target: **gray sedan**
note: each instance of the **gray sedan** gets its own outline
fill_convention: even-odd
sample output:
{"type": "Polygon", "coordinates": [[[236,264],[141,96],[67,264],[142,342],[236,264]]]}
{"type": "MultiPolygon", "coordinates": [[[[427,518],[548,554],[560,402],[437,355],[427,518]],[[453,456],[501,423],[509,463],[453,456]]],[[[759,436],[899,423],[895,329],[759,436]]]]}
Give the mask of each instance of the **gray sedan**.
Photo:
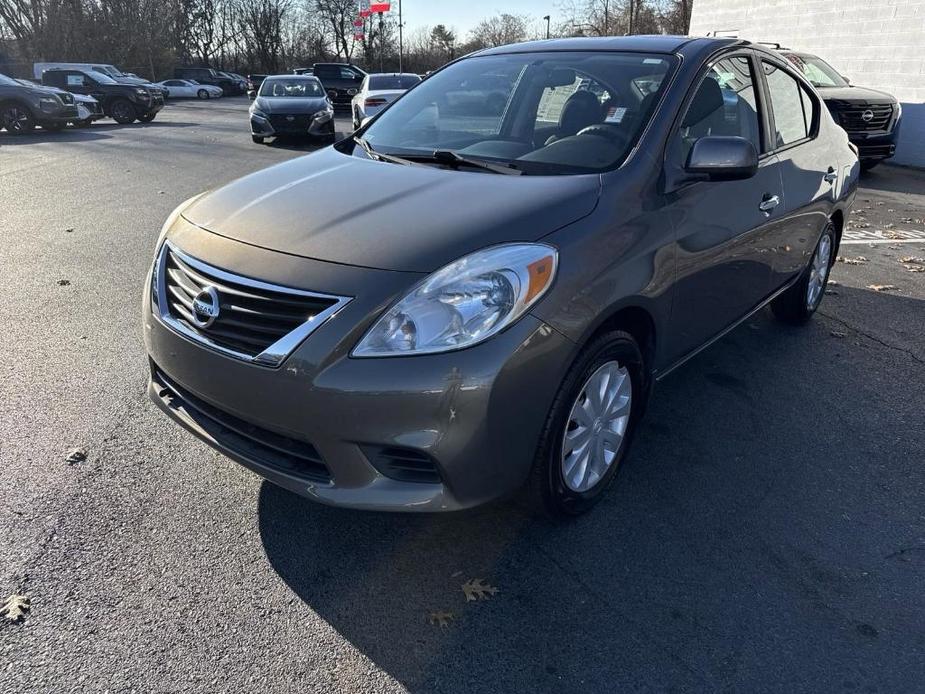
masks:
{"type": "Polygon", "coordinates": [[[249,112],[252,138],[255,143],[263,143],[265,138],[285,135],[321,138],[333,142],[335,135],[334,112],[333,107],[320,81],[312,76],[277,75],[268,77],[263,81],[249,112]]]}
{"type": "Polygon", "coordinates": [[[404,511],[457,511],[517,493],[546,513],[569,516],[590,509],[622,471],[655,382],[766,305],[787,324],[805,324],[819,307],[858,182],[858,156],[807,80],[780,55],[740,40],[673,37],[566,39],[488,49],[450,64],[420,84],[346,141],[251,175],[184,203],[166,220],[146,287],[143,331],[151,365],[150,396],[173,420],[230,457],[275,483],[323,503],[361,509],[404,511]]]}

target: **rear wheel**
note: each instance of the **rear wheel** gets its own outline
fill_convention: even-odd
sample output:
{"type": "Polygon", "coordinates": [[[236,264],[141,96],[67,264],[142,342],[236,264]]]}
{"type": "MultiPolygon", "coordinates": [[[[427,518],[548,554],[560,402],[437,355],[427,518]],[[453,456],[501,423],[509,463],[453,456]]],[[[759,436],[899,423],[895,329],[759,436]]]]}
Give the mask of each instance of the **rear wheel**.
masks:
{"type": "Polygon", "coordinates": [[[117,99],[110,105],[110,113],[112,118],[119,124],[129,124],[135,121],[137,117],[136,111],[132,103],[125,99],[117,99]]]}
{"type": "Polygon", "coordinates": [[[4,128],[12,134],[24,134],[32,131],[35,127],[36,123],[29,109],[21,105],[12,103],[0,105],[0,128],[4,128]]]}
{"type": "Polygon", "coordinates": [[[204,89],[200,89],[197,91],[197,95],[199,99],[208,99],[209,97],[209,92],[204,89]]]}
{"type": "Polygon", "coordinates": [[[648,395],[644,361],[637,343],[631,335],[622,331],[613,331],[595,338],[581,353],[567,374],[553,403],[540,439],[528,489],[530,506],[555,517],[575,516],[585,512],[598,502],[621,469],[648,395]]]}
{"type": "Polygon", "coordinates": [[[819,306],[823,297],[834,257],[836,236],[834,224],[830,220],[819,240],[809,264],[805,269],[799,280],[782,294],[772,301],[771,306],[774,315],[781,321],[797,325],[807,323],[819,306]]]}

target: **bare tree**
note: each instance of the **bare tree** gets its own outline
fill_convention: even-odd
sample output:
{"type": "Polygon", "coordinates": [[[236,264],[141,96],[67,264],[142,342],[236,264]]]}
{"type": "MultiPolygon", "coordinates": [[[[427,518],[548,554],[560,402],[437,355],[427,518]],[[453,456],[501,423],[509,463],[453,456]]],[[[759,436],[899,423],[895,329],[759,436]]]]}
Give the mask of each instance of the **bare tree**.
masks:
{"type": "Polygon", "coordinates": [[[526,39],[528,19],[526,16],[503,13],[481,21],[470,31],[469,40],[469,47],[473,49],[498,46],[522,41],[526,39]]]}

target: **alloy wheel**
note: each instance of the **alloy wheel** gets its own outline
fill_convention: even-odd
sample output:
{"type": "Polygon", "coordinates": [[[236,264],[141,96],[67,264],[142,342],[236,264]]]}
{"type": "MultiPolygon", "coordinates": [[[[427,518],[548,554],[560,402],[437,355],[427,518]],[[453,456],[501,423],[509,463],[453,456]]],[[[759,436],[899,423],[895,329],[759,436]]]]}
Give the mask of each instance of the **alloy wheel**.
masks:
{"type": "Polygon", "coordinates": [[[4,110],[0,116],[0,124],[12,133],[22,133],[31,130],[31,115],[23,109],[16,106],[11,106],[4,110]]]}
{"type": "Polygon", "coordinates": [[[810,275],[807,287],[806,302],[807,306],[811,311],[817,305],[823,293],[831,261],[832,240],[830,234],[825,234],[820,240],[810,266],[810,275]]]}
{"type": "Polygon", "coordinates": [[[563,435],[561,454],[561,471],[564,482],[571,491],[581,493],[589,491],[604,477],[619,454],[629,424],[632,404],[632,380],[628,369],[614,360],[604,364],[589,377],[581,389],[571,409],[563,435]]]}

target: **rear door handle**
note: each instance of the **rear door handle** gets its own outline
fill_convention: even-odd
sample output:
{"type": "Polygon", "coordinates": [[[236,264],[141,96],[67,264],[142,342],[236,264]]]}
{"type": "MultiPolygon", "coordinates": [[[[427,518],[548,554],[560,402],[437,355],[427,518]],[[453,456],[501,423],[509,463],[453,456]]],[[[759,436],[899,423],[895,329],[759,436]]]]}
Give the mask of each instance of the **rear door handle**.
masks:
{"type": "Polygon", "coordinates": [[[829,167],[826,174],[823,177],[824,181],[828,183],[832,183],[836,181],[838,177],[838,173],[833,167],[829,167]]]}
{"type": "Polygon", "coordinates": [[[779,196],[775,195],[766,194],[759,205],[759,209],[769,215],[780,203],[779,196]]]}

